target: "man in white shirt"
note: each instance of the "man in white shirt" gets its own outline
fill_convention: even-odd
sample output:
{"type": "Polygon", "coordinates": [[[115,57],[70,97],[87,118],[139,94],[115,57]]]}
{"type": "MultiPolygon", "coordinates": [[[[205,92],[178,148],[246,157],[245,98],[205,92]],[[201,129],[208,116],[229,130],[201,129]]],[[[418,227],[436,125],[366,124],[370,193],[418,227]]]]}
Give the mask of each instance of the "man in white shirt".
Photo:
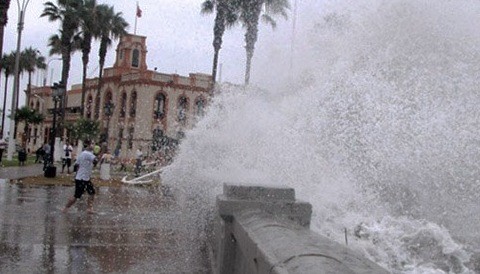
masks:
{"type": "Polygon", "coordinates": [[[67,172],[68,174],[70,173],[70,169],[72,158],[73,147],[67,142],[63,147],[64,151],[64,154],[62,158],[62,169],[61,173],[63,173],[66,165],[67,168],[67,172]]]}
{"type": "Polygon", "coordinates": [[[85,191],[90,195],[87,201],[88,208],[87,209],[87,213],[94,213],[93,208],[93,203],[95,192],[93,184],[91,181],[91,176],[93,168],[93,163],[96,158],[93,152],[93,143],[89,140],[85,140],[84,143],[85,149],[77,158],[76,162],[79,167],[77,173],[75,177],[75,191],[74,196],[69,199],[63,211],[65,214],[71,206],[82,196],[85,191]]]}

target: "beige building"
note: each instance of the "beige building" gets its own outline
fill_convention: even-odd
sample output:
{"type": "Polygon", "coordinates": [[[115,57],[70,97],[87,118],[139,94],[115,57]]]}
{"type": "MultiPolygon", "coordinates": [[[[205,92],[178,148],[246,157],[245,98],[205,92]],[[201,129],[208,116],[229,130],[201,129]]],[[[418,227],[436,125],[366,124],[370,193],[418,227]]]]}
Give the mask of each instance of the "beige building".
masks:
{"type": "MultiPolygon", "coordinates": [[[[84,114],[85,117],[99,121],[102,133],[98,141],[106,142],[112,153],[117,148],[121,148],[121,157],[132,158],[137,148],[141,147],[145,154],[163,157],[171,152],[170,148],[175,148],[185,131],[193,126],[197,118],[202,115],[209,100],[213,86],[212,75],[200,73],[191,73],[188,77],[175,74],[160,73],[155,70],[149,70],[146,61],[147,50],[146,45],[146,37],[129,34],[122,38],[117,47],[115,64],[111,67],[104,69],[100,92],[98,92],[99,84],[98,78],[87,79],[84,114]]],[[[42,112],[47,116],[43,124],[30,126],[28,147],[33,151],[46,141],[50,140],[50,133],[52,128],[54,103],[51,95],[52,91],[50,87],[33,88],[28,105],[42,112]]],[[[81,108],[82,84],[75,84],[67,92],[67,104],[65,117],[66,123],[72,123],[80,118],[81,108]]],[[[66,129],[63,137],[68,138],[69,134],[66,129]]]]}

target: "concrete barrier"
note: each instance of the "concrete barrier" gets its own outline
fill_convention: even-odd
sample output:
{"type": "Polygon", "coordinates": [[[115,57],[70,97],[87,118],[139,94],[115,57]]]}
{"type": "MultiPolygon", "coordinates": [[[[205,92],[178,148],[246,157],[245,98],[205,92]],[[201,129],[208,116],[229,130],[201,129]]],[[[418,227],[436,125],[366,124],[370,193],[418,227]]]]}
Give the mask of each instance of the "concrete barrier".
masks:
{"type": "Polygon", "coordinates": [[[223,274],[242,273],[254,274],[273,273],[283,274],[288,273],[354,273],[377,274],[389,272],[343,245],[312,232],[309,228],[312,210],[311,204],[295,200],[295,192],[293,188],[275,188],[259,186],[240,186],[224,184],[224,194],[217,197],[217,214],[214,226],[214,237],[212,245],[212,267],[213,273],[223,274]]]}

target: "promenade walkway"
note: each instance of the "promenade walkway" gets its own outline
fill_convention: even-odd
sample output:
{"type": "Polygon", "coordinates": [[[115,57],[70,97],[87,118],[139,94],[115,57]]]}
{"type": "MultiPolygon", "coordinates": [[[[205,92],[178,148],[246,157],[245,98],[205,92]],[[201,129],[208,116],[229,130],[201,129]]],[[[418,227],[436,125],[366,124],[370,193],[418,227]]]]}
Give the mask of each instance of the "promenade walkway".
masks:
{"type": "Polygon", "coordinates": [[[182,228],[178,222],[182,213],[174,198],[164,196],[158,187],[140,187],[130,186],[98,188],[95,203],[95,214],[85,214],[86,204],[83,198],[66,214],[60,212],[68,198],[73,194],[74,186],[31,186],[6,182],[5,178],[13,179],[42,174],[42,165],[35,166],[0,168],[0,200],[0,273],[209,273],[203,258],[192,259],[191,255],[199,250],[195,244],[186,240],[188,231],[182,228]]]}

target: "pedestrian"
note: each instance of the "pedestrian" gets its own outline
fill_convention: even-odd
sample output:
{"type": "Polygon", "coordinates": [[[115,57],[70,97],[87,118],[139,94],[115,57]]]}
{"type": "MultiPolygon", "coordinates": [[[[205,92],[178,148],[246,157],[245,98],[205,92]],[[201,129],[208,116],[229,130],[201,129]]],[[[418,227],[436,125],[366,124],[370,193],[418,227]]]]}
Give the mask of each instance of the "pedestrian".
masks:
{"type": "MultiPolygon", "coordinates": [[[[50,159],[51,149],[50,144],[49,146],[48,142],[43,145],[44,155],[44,163],[47,164],[48,164],[50,159]]],[[[53,157],[52,159],[52,164],[53,162],[53,157]]]]}
{"type": "Polygon", "coordinates": [[[27,159],[27,154],[26,150],[24,146],[21,146],[21,147],[18,152],[18,157],[19,165],[21,166],[25,166],[25,163],[27,159]]]}
{"type": "Polygon", "coordinates": [[[44,153],[43,146],[40,146],[36,151],[36,156],[35,163],[42,163],[42,159],[44,158],[45,151],[44,153]]]}
{"type": "Polygon", "coordinates": [[[62,158],[62,169],[61,173],[63,173],[65,168],[66,166],[67,168],[67,174],[70,174],[70,168],[72,160],[72,156],[73,148],[67,141],[66,144],[63,146],[64,154],[62,158]]]}
{"type": "MultiPolygon", "coordinates": [[[[101,148],[98,144],[95,144],[93,149],[93,153],[97,158],[97,159],[101,158],[98,156],[100,156],[101,148]]],[[[97,161],[95,162],[94,163],[94,167],[98,166],[97,165],[97,163],[99,161],[97,161]]]]}
{"type": "Polygon", "coordinates": [[[113,161],[113,155],[109,153],[109,151],[110,150],[106,149],[104,154],[103,154],[101,159],[100,162],[100,179],[103,180],[110,180],[111,178],[110,174],[112,159],[113,161]]]}
{"type": "Polygon", "coordinates": [[[143,148],[139,147],[136,152],[136,156],[135,171],[135,175],[138,177],[140,173],[142,165],[143,155],[142,149],[143,148]]]}
{"type": "Polygon", "coordinates": [[[3,154],[6,148],[7,148],[7,144],[5,140],[3,139],[1,139],[0,142],[0,164],[2,161],[3,154]]]}
{"type": "Polygon", "coordinates": [[[91,181],[91,177],[93,168],[93,163],[96,157],[93,153],[93,144],[89,139],[84,141],[85,150],[81,152],[77,158],[76,163],[79,167],[75,177],[75,191],[74,196],[69,199],[65,207],[62,211],[66,213],[71,206],[75,203],[78,198],[79,200],[86,191],[89,195],[87,202],[87,213],[94,213],[93,208],[93,204],[95,192],[94,186],[91,181]]]}

